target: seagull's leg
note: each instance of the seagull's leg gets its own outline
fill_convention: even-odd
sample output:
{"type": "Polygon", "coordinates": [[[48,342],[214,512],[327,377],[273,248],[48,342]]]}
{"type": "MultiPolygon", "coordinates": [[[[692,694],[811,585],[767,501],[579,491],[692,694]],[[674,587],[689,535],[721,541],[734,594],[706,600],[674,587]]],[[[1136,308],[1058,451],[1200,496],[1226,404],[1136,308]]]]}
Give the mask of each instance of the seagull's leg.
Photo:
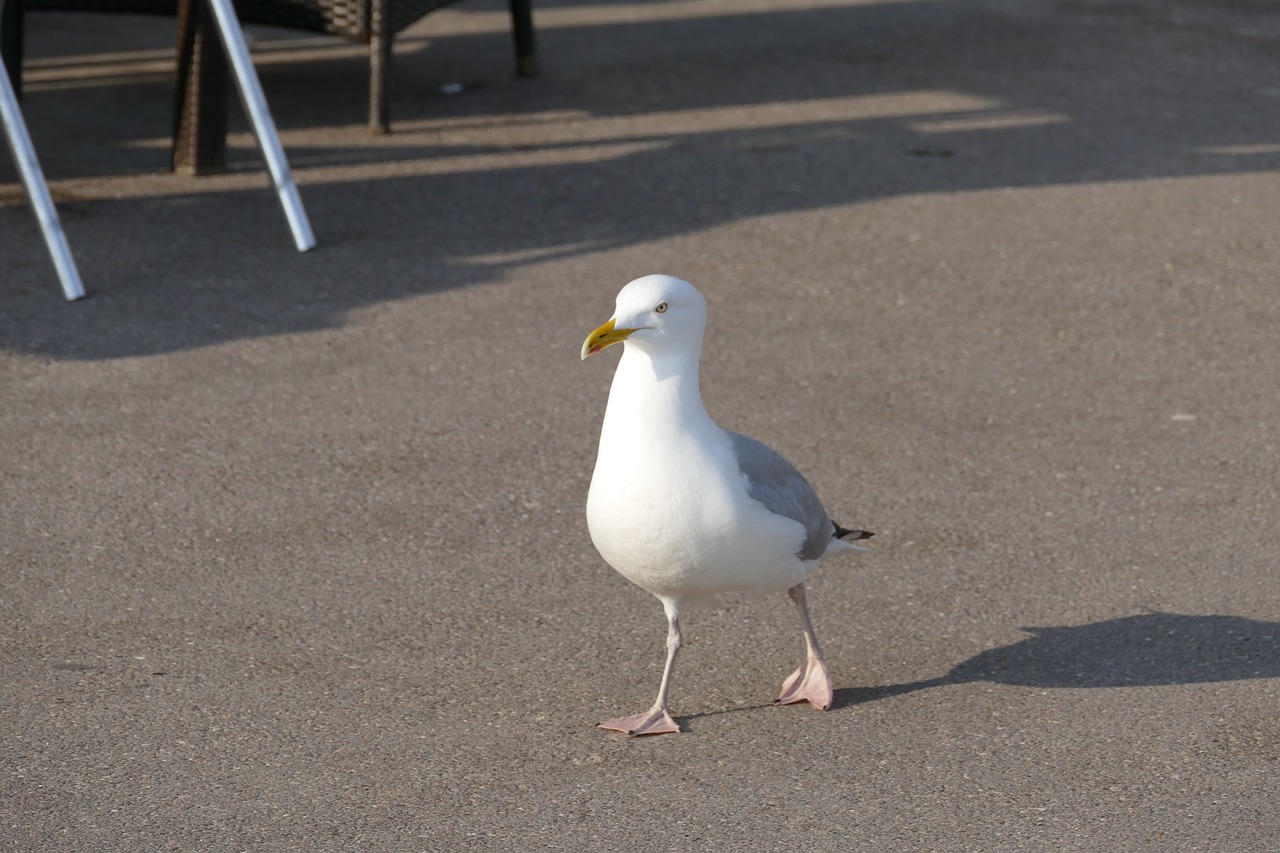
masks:
{"type": "Polygon", "coordinates": [[[788,595],[796,604],[801,618],[806,644],[806,662],[785,681],[777,704],[788,704],[807,701],[822,711],[829,709],[833,701],[833,690],[831,678],[813,628],[807,605],[803,584],[798,584],[788,590],[788,595]]]}
{"type": "Polygon", "coordinates": [[[669,626],[666,644],[667,654],[664,670],[657,698],[653,707],[648,711],[599,723],[597,727],[625,733],[630,736],[652,735],[666,733],[677,733],[681,731],[677,723],[671,718],[668,708],[669,688],[676,658],[682,644],[677,607],[674,601],[662,599],[668,620],[669,626]]]}

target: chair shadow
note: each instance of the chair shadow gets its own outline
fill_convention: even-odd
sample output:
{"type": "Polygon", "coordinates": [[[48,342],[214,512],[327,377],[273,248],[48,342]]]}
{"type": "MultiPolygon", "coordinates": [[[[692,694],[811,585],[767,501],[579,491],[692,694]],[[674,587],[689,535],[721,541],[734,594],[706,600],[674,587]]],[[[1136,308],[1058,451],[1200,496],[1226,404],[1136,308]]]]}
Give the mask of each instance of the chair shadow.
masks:
{"type": "Polygon", "coordinates": [[[1153,612],[1076,626],[1027,628],[1030,637],[1012,644],[984,651],[957,665],[944,676],[909,683],[868,687],[836,689],[834,707],[847,707],[935,687],[982,681],[1008,685],[1045,688],[1100,688],[1158,686],[1280,677],[1280,623],[1221,615],[1198,616],[1153,612]]]}
{"type": "MultiPolygon", "coordinates": [[[[1197,59],[1170,63],[1182,36],[1165,45],[1164,11],[1132,26],[1100,27],[1096,10],[1055,3],[1052,14],[1008,14],[1001,2],[947,3],[935,0],[766,8],[747,14],[714,4],[695,16],[645,0],[646,17],[621,9],[541,28],[547,68],[542,82],[510,83],[509,32],[501,28],[417,31],[397,40],[396,74],[409,88],[393,98],[397,133],[389,145],[335,130],[363,125],[367,109],[367,60],[342,45],[313,54],[315,42],[254,45],[262,78],[322,248],[299,258],[264,179],[257,187],[134,180],[166,166],[173,84],[156,70],[136,77],[100,57],[106,45],[148,57],[169,56],[173,25],[139,16],[62,16],[57,26],[28,27],[29,56],[49,72],[27,116],[93,302],[80,311],[62,304],[9,157],[0,157],[0,350],[45,358],[90,361],[145,356],[338,327],[362,307],[520,279],[533,263],[649,245],[747,220],[937,193],[1254,173],[1280,168],[1280,116],[1268,91],[1241,80],[1236,29],[1206,34],[1197,59]],[[466,82],[467,95],[440,93],[441,83],[466,82]]],[[[241,110],[232,108],[232,170],[262,168],[241,110]]],[[[501,3],[456,6],[451,14],[503,14],[501,3]]],[[[1270,27],[1265,14],[1240,12],[1241,27],[1270,27]]],[[[609,6],[580,0],[549,0],[552,7],[609,6]]]]}

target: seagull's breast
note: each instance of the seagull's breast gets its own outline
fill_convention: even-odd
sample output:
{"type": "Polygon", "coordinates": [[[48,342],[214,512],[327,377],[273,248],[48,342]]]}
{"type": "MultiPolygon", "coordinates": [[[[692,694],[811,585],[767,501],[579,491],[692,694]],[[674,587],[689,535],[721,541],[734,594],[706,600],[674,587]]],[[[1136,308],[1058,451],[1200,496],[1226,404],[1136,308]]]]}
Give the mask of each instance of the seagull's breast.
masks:
{"type": "Polygon", "coordinates": [[[587,518],[592,540],[606,561],[628,579],[655,594],[683,598],[733,591],[768,592],[784,590],[801,581],[817,564],[798,557],[806,533],[802,524],[770,512],[749,496],[728,435],[702,413],[702,420],[672,425],[650,417],[607,418],[587,503],[587,518]]]}

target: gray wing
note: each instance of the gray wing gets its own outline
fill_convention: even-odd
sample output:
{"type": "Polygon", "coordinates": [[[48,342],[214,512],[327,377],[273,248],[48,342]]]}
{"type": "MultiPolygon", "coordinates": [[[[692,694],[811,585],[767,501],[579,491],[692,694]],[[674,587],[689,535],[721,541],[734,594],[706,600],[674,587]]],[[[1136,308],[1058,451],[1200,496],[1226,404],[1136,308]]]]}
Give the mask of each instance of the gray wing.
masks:
{"type": "Polygon", "coordinates": [[[744,435],[728,432],[741,470],[745,478],[749,496],[764,505],[769,511],[797,521],[805,527],[806,537],[798,556],[806,560],[819,559],[826,551],[836,529],[812,487],[799,471],[781,455],[763,443],[744,435]]]}

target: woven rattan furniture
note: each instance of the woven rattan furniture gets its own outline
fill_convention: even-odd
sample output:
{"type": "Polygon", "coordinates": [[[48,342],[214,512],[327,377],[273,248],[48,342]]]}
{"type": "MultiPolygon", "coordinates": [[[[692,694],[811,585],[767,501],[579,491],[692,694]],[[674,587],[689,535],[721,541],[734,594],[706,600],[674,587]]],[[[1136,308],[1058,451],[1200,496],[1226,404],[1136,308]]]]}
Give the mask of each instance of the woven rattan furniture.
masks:
{"type": "MultiPolygon", "coordinates": [[[[16,89],[21,93],[21,63],[23,16],[24,11],[76,11],[175,15],[179,18],[178,69],[174,131],[174,168],[192,172],[214,171],[221,167],[225,142],[226,64],[205,3],[198,0],[0,0],[0,48],[16,89]]],[[[239,21],[330,34],[366,43],[370,45],[370,84],[369,125],[378,134],[389,130],[388,79],[392,40],[396,34],[425,15],[457,0],[235,0],[234,5],[239,21]]],[[[536,48],[530,0],[508,0],[513,26],[517,73],[523,77],[537,74],[536,48]]]]}

